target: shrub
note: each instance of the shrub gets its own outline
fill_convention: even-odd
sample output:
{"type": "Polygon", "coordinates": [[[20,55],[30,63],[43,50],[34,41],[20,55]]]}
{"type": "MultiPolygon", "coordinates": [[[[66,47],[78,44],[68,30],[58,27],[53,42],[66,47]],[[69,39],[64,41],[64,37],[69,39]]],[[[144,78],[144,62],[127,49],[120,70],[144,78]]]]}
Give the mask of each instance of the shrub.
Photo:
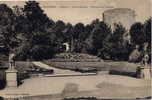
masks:
{"type": "Polygon", "coordinates": [[[48,59],[52,57],[54,53],[54,50],[49,46],[37,45],[33,47],[31,51],[33,51],[31,53],[32,59],[37,60],[48,59]]]}

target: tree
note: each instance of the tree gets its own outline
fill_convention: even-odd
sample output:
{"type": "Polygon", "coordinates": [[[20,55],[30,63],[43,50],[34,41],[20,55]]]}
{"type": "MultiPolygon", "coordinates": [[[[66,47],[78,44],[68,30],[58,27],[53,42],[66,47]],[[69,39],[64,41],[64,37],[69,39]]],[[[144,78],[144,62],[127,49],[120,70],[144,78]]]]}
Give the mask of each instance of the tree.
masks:
{"type": "Polygon", "coordinates": [[[40,54],[45,55],[42,57],[41,55],[41,57],[39,56],[40,59],[39,60],[46,56],[47,57],[52,57],[50,56],[54,53],[52,49],[54,49],[52,45],[52,41],[49,39],[53,39],[50,37],[53,36],[51,31],[49,30],[52,30],[52,26],[54,25],[54,22],[50,19],[48,17],[44,12],[39,5],[39,3],[35,1],[28,1],[24,7],[21,11],[24,14],[17,14],[20,15],[16,17],[19,19],[17,21],[17,26],[19,27],[17,31],[20,33],[20,41],[21,39],[20,47],[18,47],[18,51],[21,51],[19,55],[21,56],[19,57],[23,57],[23,59],[29,58],[30,59],[34,59],[38,60],[38,56],[32,55],[35,54],[42,53],[40,54]],[[50,54],[49,55],[45,53],[45,51],[49,51],[50,50],[50,54]],[[29,49],[26,49],[27,48],[29,49]],[[51,48],[51,51],[50,49],[51,48]],[[25,56],[26,55],[28,56],[25,56]],[[27,58],[24,58],[25,57],[27,58]]]}
{"type": "Polygon", "coordinates": [[[74,44],[74,52],[79,52],[80,53],[82,49],[82,45],[83,47],[82,43],[84,40],[83,39],[85,32],[84,34],[85,30],[85,27],[83,23],[78,23],[74,26],[73,30],[73,34],[74,44]]]}
{"type": "Polygon", "coordinates": [[[151,43],[151,28],[152,18],[149,18],[149,19],[145,21],[144,26],[144,30],[146,37],[146,43],[147,41],[150,45],[151,43]]]}
{"type": "Polygon", "coordinates": [[[15,48],[18,44],[18,41],[16,37],[15,26],[15,17],[13,12],[11,8],[10,9],[7,5],[3,4],[0,4],[0,35],[1,45],[2,43],[7,50],[8,51],[11,49],[15,48]]]}
{"type": "Polygon", "coordinates": [[[145,21],[144,26],[144,32],[146,36],[146,42],[148,43],[148,47],[147,47],[145,52],[148,53],[149,57],[150,57],[149,62],[150,64],[151,60],[151,28],[152,18],[149,18],[149,19],[145,21]]]}
{"type": "Polygon", "coordinates": [[[15,17],[15,30],[17,34],[26,33],[28,32],[30,24],[28,23],[30,23],[27,19],[23,11],[23,8],[22,8],[18,6],[14,6],[13,9],[13,10],[15,17]]]}
{"type": "Polygon", "coordinates": [[[123,25],[119,24],[118,24],[117,23],[113,32],[113,36],[112,40],[114,44],[113,46],[114,46],[112,49],[112,54],[114,58],[114,59],[123,60],[128,60],[129,55],[128,48],[129,50],[128,46],[127,48],[128,44],[124,44],[124,37],[123,37],[126,32],[127,32],[124,26],[123,28],[123,25]]]}
{"type": "Polygon", "coordinates": [[[92,50],[93,46],[93,35],[92,31],[94,27],[92,24],[88,25],[90,24],[86,25],[85,30],[84,34],[85,32],[84,36],[83,41],[84,39],[82,51],[84,53],[90,53],[91,55],[93,48],[92,50]]]}
{"type": "Polygon", "coordinates": [[[124,38],[123,37],[126,32],[127,32],[125,28],[120,24],[116,24],[115,27],[115,28],[112,34],[110,34],[104,39],[103,43],[103,47],[100,52],[101,52],[100,55],[102,58],[106,59],[121,60],[128,60],[129,55],[130,53],[130,49],[129,51],[130,46],[129,44],[125,44],[124,42],[124,38]]]}
{"type": "Polygon", "coordinates": [[[103,40],[109,35],[107,34],[111,34],[111,29],[108,25],[103,22],[99,22],[101,23],[95,25],[93,31],[92,29],[93,38],[92,36],[93,40],[93,47],[94,45],[93,50],[93,54],[99,55],[98,54],[100,49],[102,49],[103,45],[103,40]]]}
{"type": "Polygon", "coordinates": [[[143,57],[147,52],[150,58],[151,56],[151,18],[147,19],[149,20],[146,20],[144,24],[138,22],[132,25],[131,30],[130,28],[131,39],[133,44],[135,45],[139,45],[140,47],[140,52],[142,56],[143,57]]]}
{"type": "Polygon", "coordinates": [[[66,39],[66,37],[65,37],[63,32],[66,26],[64,22],[60,20],[58,20],[53,27],[53,30],[54,34],[59,38],[57,40],[61,43],[63,43],[66,39]]]}
{"type": "Polygon", "coordinates": [[[45,34],[42,36],[46,36],[45,33],[46,35],[48,30],[46,30],[54,25],[54,22],[48,18],[48,17],[44,12],[39,5],[39,3],[35,1],[29,1],[27,2],[26,3],[26,4],[23,9],[23,14],[24,12],[25,17],[24,21],[23,20],[22,24],[24,23],[26,25],[27,29],[28,30],[24,30],[23,34],[25,38],[29,41],[31,45],[35,45],[43,42],[40,41],[45,41],[46,37],[44,37],[44,38],[40,36],[43,34],[45,34]],[[35,39],[38,38],[40,39],[35,39]]]}
{"type": "Polygon", "coordinates": [[[70,52],[74,52],[74,38],[73,34],[74,36],[73,28],[72,24],[68,23],[67,23],[66,27],[63,31],[63,33],[65,40],[64,42],[66,42],[70,44],[70,52]]]}
{"type": "Polygon", "coordinates": [[[134,45],[142,45],[146,40],[146,35],[144,33],[144,25],[142,23],[138,22],[132,25],[130,30],[131,40],[134,45]]]}
{"type": "MultiPolygon", "coordinates": [[[[39,5],[39,3],[35,1],[28,1],[24,7],[23,11],[25,15],[27,18],[27,20],[30,22],[29,25],[30,23],[29,27],[30,25],[29,31],[31,32],[32,31],[36,32],[37,31],[44,32],[45,31],[44,28],[45,30],[45,25],[51,25],[50,21],[46,14],[44,12],[39,5]]],[[[52,23],[53,25],[53,22],[52,23]]]]}

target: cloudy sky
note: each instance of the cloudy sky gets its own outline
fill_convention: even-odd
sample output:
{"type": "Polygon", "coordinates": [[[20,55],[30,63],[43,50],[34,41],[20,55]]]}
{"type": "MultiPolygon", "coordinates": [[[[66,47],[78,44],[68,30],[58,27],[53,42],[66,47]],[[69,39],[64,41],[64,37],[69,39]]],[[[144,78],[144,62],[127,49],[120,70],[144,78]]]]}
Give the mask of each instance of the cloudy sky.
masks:
{"type": "MultiPolygon", "coordinates": [[[[43,9],[46,14],[52,19],[56,21],[57,20],[62,20],[65,22],[69,22],[73,24],[75,24],[79,22],[82,22],[86,24],[90,23],[93,20],[97,18],[100,18],[98,19],[102,20],[102,14],[105,10],[109,9],[118,8],[128,8],[132,9],[136,11],[136,21],[144,22],[146,19],[150,17],[150,12],[151,14],[150,8],[151,0],[44,0],[46,1],[43,0],[39,1],[40,5],[43,9]]],[[[0,1],[0,3],[5,3],[11,7],[16,5],[23,6],[24,6],[25,2],[23,1],[0,1]]]]}

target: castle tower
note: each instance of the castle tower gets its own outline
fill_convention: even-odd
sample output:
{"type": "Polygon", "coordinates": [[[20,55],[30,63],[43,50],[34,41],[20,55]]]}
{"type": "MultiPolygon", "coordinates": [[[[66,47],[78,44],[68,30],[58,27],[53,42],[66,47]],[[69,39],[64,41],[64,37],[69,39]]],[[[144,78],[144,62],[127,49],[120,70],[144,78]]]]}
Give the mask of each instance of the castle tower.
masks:
{"type": "Polygon", "coordinates": [[[112,31],[114,28],[114,24],[122,24],[128,31],[130,29],[131,25],[135,23],[135,11],[131,9],[127,8],[116,8],[114,9],[106,10],[103,14],[103,21],[109,25],[111,25],[112,31]]]}

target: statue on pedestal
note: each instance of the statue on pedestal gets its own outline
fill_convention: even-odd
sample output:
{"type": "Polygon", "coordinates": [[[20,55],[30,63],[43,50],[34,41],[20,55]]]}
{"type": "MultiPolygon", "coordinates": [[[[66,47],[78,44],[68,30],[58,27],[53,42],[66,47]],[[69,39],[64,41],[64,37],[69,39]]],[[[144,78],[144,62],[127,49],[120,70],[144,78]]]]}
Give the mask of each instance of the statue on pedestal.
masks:
{"type": "Polygon", "coordinates": [[[145,79],[149,79],[147,80],[151,79],[151,67],[149,66],[148,65],[149,58],[148,54],[145,54],[142,60],[142,65],[141,66],[137,68],[137,71],[138,77],[145,79]]]}
{"type": "Polygon", "coordinates": [[[15,54],[12,50],[9,55],[9,69],[14,69],[15,65],[15,54]]]}
{"type": "Polygon", "coordinates": [[[15,70],[15,60],[16,54],[14,50],[10,50],[9,57],[9,68],[10,69],[6,70],[6,77],[7,87],[17,87],[18,83],[17,82],[17,72],[19,71],[15,70]]]}
{"type": "Polygon", "coordinates": [[[148,54],[145,54],[143,60],[142,59],[142,63],[144,66],[145,67],[149,66],[148,65],[149,58],[148,54]]]}

